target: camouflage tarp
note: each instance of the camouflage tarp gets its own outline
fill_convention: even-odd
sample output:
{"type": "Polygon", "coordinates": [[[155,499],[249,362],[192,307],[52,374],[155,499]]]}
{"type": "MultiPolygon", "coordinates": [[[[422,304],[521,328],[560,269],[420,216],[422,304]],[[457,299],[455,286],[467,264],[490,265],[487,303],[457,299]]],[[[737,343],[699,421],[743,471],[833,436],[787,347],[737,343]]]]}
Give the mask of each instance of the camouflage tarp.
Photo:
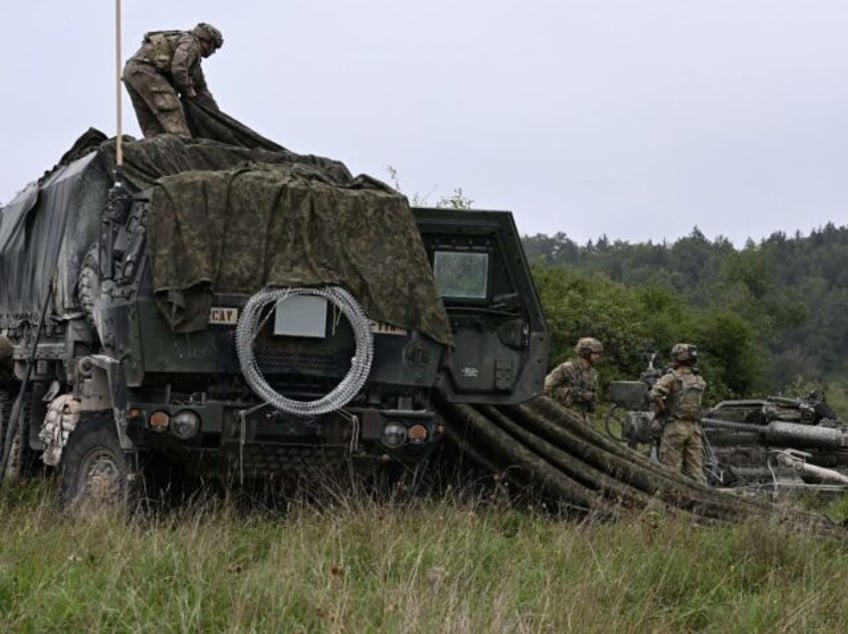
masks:
{"type": "Polygon", "coordinates": [[[183,103],[188,125],[193,137],[217,141],[230,145],[256,149],[261,149],[279,152],[289,152],[285,148],[265,137],[223,112],[206,107],[196,100],[185,99],[183,103]]]}
{"type": "Polygon", "coordinates": [[[49,309],[54,317],[63,318],[79,310],[74,297],[80,262],[86,250],[96,239],[100,226],[100,217],[111,182],[94,153],[89,152],[81,158],[56,167],[25,188],[8,204],[0,209],[0,328],[16,327],[25,322],[36,323],[48,297],[52,295],[49,309]]]}
{"type": "Polygon", "coordinates": [[[61,284],[57,313],[68,308],[80,259],[96,237],[112,173],[131,190],[140,191],[155,186],[151,243],[156,288],[167,305],[166,315],[175,329],[187,331],[205,326],[210,292],[253,293],[264,285],[340,285],[352,292],[372,319],[419,331],[441,342],[451,342],[450,328],[412,215],[403,196],[368,176],[353,178],[344,164],[328,158],[291,152],[224,114],[187,104],[187,113],[196,139],[186,140],[169,134],[141,140],[122,137],[123,166],[116,170],[116,142],[93,128],[83,134],[55,167],[1,211],[0,236],[0,323],[35,315],[43,302],[54,262],[60,262],[61,284]]]}
{"type": "Polygon", "coordinates": [[[267,285],[283,287],[294,286],[340,285],[350,291],[371,318],[425,334],[440,342],[451,343],[450,329],[420,237],[405,197],[372,178],[363,175],[340,185],[314,166],[294,163],[278,165],[260,164],[224,171],[190,171],[159,179],[153,193],[151,233],[155,293],[174,330],[187,331],[205,327],[213,291],[225,294],[253,293],[267,285]]]}
{"type": "MultiPolygon", "coordinates": [[[[119,171],[121,180],[132,189],[141,190],[149,188],[161,177],[197,170],[225,170],[249,164],[261,163],[268,164],[298,164],[314,166],[321,171],[327,179],[342,184],[351,181],[353,177],[343,163],[325,157],[298,154],[285,150],[275,151],[259,148],[248,148],[205,139],[185,140],[173,135],[164,134],[148,139],[126,141],[122,144],[123,164],[119,171]]],[[[109,169],[114,169],[116,150],[115,138],[100,145],[101,154],[109,169]]]]}

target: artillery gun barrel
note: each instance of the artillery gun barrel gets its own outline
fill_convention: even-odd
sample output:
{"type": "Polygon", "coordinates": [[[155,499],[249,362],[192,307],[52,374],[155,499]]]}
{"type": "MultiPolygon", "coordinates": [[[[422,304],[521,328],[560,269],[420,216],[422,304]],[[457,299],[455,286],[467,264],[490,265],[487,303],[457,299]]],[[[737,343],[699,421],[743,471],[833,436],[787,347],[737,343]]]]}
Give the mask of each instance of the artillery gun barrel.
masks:
{"type": "Polygon", "coordinates": [[[809,475],[822,480],[836,482],[844,485],[848,485],[848,476],[835,470],[809,464],[803,459],[797,456],[791,454],[791,450],[783,450],[778,453],[777,460],[780,465],[790,468],[801,474],[809,475]]]}
{"type": "Polygon", "coordinates": [[[840,449],[848,446],[848,435],[838,429],[778,421],[774,421],[766,426],[764,435],[768,444],[783,444],[807,448],[840,449]]]}
{"type": "Polygon", "coordinates": [[[700,424],[706,429],[714,429],[738,432],[755,433],[761,437],[763,444],[799,448],[840,449],[848,447],[848,435],[839,429],[779,421],[774,421],[765,425],[742,423],[711,418],[703,418],[700,424]]]}

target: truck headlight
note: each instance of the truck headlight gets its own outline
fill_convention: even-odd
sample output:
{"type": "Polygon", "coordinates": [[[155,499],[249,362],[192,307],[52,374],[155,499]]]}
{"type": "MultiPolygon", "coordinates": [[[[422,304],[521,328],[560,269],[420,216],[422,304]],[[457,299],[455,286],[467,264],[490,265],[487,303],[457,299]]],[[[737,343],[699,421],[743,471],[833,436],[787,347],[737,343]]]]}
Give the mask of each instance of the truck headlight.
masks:
{"type": "Polygon", "coordinates": [[[424,425],[416,424],[411,427],[408,431],[408,435],[409,441],[413,444],[422,444],[426,442],[429,436],[428,429],[424,425]]]}
{"type": "Polygon", "coordinates": [[[183,440],[188,439],[194,436],[198,433],[200,426],[200,418],[197,413],[189,410],[183,410],[174,415],[171,419],[170,423],[171,431],[178,437],[183,440]]]}
{"type": "Polygon", "coordinates": [[[406,442],[407,436],[407,431],[404,426],[396,422],[389,422],[383,427],[382,434],[382,443],[386,446],[392,448],[398,447],[406,442]]]}

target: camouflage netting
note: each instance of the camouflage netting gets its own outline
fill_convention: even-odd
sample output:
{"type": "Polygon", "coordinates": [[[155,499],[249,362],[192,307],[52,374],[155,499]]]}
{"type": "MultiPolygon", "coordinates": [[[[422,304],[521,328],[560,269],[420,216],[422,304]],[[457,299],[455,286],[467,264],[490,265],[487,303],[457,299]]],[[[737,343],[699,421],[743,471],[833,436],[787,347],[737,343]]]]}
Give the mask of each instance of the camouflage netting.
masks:
{"type": "Polygon", "coordinates": [[[449,403],[439,393],[439,413],[449,423],[446,427],[446,439],[466,463],[472,463],[497,476],[499,482],[518,491],[535,490],[576,516],[591,519],[614,519],[629,511],[658,511],[694,517],[700,522],[746,522],[756,517],[767,518],[806,530],[830,531],[834,526],[828,518],[793,506],[739,496],[705,486],[669,469],[600,433],[578,416],[547,397],[541,396],[519,406],[473,406],[449,403]]]}
{"type": "MultiPolygon", "coordinates": [[[[123,143],[122,180],[135,190],[153,187],[150,239],[156,296],[174,331],[187,332],[205,327],[213,292],[225,294],[252,294],[267,285],[283,287],[337,285],[349,289],[372,319],[420,332],[442,343],[451,344],[451,332],[414,219],[404,196],[375,179],[362,175],[354,178],[342,163],[322,157],[295,154],[263,137],[223,113],[210,111],[188,102],[187,111],[193,134],[204,138],[185,140],[169,135],[123,143]]],[[[114,165],[116,149],[114,139],[99,146],[108,164],[114,165]]]]}
{"type": "MultiPolygon", "coordinates": [[[[343,185],[354,179],[343,163],[323,157],[296,154],[287,150],[276,151],[260,148],[243,147],[206,139],[185,140],[173,135],[161,135],[149,139],[135,140],[127,139],[122,143],[123,165],[120,171],[120,179],[133,189],[142,190],[153,186],[159,178],[197,170],[210,171],[225,170],[252,164],[289,165],[304,165],[317,168],[328,181],[343,185]]],[[[100,145],[100,150],[110,169],[114,168],[116,148],[114,138],[100,145]]]]}
{"type": "Polygon", "coordinates": [[[72,309],[73,291],[80,261],[100,231],[100,217],[114,174],[132,191],[153,189],[150,236],[155,292],[166,317],[175,331],[186,332],[205,328],[213,291],[225,294],[253,294],[264,286],[342,286],[352,293],[372,319],[422,333],[441,343],[451,344],[451,332],[414,219],[404,196],[367,175],[354,178],[343,163],[325,157],[297,154],[269,140],[225,114],[188,102],[186,108],[194,139],[186,140],[169,134],[141,140],[122,137],[122,166],[116,170],[117,141],[92,128],[84,132],[54,168],[4,207],[0,229],[0,326],[34,319],[45,300],[54,269],[60,281],[54,301],[57,314],[72,309]]]}
{"type": "Polygon", "coordinates": [[[159,179],[153,191],[150,237],[154,276],[154,289],[175,330],[188,331],[204,326],[211,302],[210,288],[222,294],[254,292],[267,285],[280,287],[295,286],[339,285],[352,292],[371,318],[421,332],[444,344],[451,341],[450,330],[418,232],[405,198],[377,181],[362,175],[340,186],[314,166],[299,164],[279,165],[260,164],[222,171],[191,171],[159,179]]]}

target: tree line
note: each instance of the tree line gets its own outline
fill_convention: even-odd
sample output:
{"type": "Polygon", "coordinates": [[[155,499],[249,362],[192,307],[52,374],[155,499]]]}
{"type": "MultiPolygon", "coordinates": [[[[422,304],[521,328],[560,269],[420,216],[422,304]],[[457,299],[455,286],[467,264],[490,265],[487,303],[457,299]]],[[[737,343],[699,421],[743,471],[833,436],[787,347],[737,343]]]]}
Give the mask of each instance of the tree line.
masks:
{"type": "Polygon", "coordinates": [[[607,353],[602,371],[605,381],[638,377],[650,352],[659,352],[658,363],[667,362],[669,347],[679,340],[697,344],[701,352],[701,366],[713,400],[798,391],[814,387],[845,393],[848,374],[848,227],[829,224],[806,235],[776,232],[757,243],[750,239],[739,249],[724,237],[709,241],[697,227],[687,236],[671,242],[633,244],[604,237],[580,246],[565,234],[525,236],[522,240],[552,332],[551,363],[567,358],[576,339],[584,334],[596,336],[604,342],[607,353]]]}

